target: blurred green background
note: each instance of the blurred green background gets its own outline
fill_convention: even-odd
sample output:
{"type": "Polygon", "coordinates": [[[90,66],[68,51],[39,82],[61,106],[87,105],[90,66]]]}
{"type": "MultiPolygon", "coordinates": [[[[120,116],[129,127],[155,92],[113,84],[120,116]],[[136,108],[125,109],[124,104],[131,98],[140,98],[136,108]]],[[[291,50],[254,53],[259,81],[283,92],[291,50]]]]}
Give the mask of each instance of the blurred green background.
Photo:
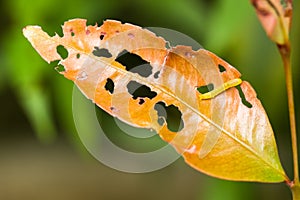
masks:
{"type": "MultiPolygon", "coordinates": [[[[77,135],[72,116],[72,96],[73,84],[57,73],[54,68],[42,60],[22,34],[22,27],[31,24],[37,24],[43,27],[48,33],[61,32],[60,26],[65,21],[72,18],[87,18],[89,24],[101,24],[104,19],[115,19],[146,27],[162,27],[176,30],[192,37],[207,49],[215,53],[236,67],[243,75],[243,79],[249,81],[256,90],[268,114],[276,136],[282,162],[288,174],[292,177],[292,167],[286,96],[283,69],[276,47],[266,37],[257,19],[249,1],[223,0],[146,0],[142,1],[132,0],[87,0],[83,1],[59,0],[32,1],[28,0],[1,1],[0,9],[1,21],[0,38],[0,57],[1,61],[0,74],[0,103],[1,107],[0,122],[0,199],[12,200],[57,199],[106,199],[110,200],[117,199],[163,199],[216,200],[287,199],[291,198],[288,188],[283,184],[271,184],[241,183],[218,180],[199,173],[185,164],[182,159],[161,170],[145,174],[128,174],[108,168],[91,157],[82,146],[77,135]]],[[[299,101],[300,97],[299,77],[300,51],[300,23],[299,2],[295,0],[293,29],[292,33],[295,100],[298,123],[300,119],[299,101]]]]}

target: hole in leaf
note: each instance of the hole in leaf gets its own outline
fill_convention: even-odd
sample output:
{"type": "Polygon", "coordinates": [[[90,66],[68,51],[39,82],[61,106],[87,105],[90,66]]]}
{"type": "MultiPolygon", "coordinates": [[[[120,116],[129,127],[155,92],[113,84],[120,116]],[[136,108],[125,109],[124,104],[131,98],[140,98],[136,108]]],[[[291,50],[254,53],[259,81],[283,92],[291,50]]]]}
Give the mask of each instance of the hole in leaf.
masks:
{"type": "Polygon", "coordinates": [[[184,124],[182,120],[182,114],[178,108],[179,107],[177,107],[173,105],[166,106],[166,104],[165,103],[160,101],[161,102],[156,103],[154,107],[158,114],[158,123],[161,125],[163,125],[165,121],[167,123],[167,127],[170,131],[174,132],[178,132],[182,130],[184,126],[184,124]]]}
{"type": "Polygon", "coordinates": [[[94,48],[93,52],[92,52],[94,56],[100,57],[104,57],[108,58],[112,57],[112,55],[107,49],[103,48],[100,49],[99,47],[94,47],[94,48]]]}
{"type": "Polygon", "coordinates": [[[143,64],[145,65],[140,65],[131,70],[130,71],[134,73],[136,73],[143,77],[147,77],[151,75],[152,73],[152,66],[149,64],[143,64]]]}
{"type": "Polygon", "coordinates": [[[76,58],[79,59],[80,58],[80,54],[78,54],[80,53],[76,54],[76,58]]]}
{"type": "Polygon", "coordinates": [[[63,65],[60,64],[58,65],[54,68],[57,72],[62,73],[60,72],[65,72],[65,69],[63,65]]]}
{"type": "Polygon", "coordinates": [[[221,73],[226,71],[226,68],[220,64],[218,66],[219,70],[221,73]]]}
{"type": "Polygon", "coordinates": [[[72,30],[71,32],[71,35],[72,37],[76,35],[75,34],[72,30]]]}
{"type": "Polygon", "coordinates": [[[50,67],[54,68],[57,67],[58,63],[59,65],[59,60],[55,60],[50,62],[50,67]]]}
{"type": "Polygon", "coordinates": [[[158,123],[161,127],[165,122],[165,119],[163,117],[159,117],[158,119],[158,123]]]}
{"type": "Polygon", "coordinates": [[[149,62],[148,62],[144,60],[139,56],[135,54],[129,52],[125,50],[123,50],[117,57],[116,61],[126,67],[126,70],[134,73],[138,73],[140,76],[147,77],[151,75],[152,73],[152,67],[149,62]]]}
{"type": "Polygon", "coordinates": [[[144,85],[141,84],[135,81],[130,81],[127,86],[127,89],[129,93],[133,96],[132,98],[136,100],[139,97],[146,97],[150,99],[154,98],[157,94],[156,92],[151,91],[151,90],[148,86],[144,85]]]}
{"type": "Polygon", "coordinates": [[[154,73],[154,77],[155,79],[159,78],[160,71],[158,71],[154,73]]]}
{"type": "Polygon", "coordinates": [[[243,91],[242,90],[241,86],[239,85],[235,87],[238,89],[240,97],[242,101],[242,102],[246,107],[251,108],[253,107],[251,103],[247,101],[247,98],[246,100],[245,95],[243,91]]]}
{"type": "Polygon", "coordinates": [[[107,81],[105,85],[105,89],[111,93],[112,95],[114,91],[114,82],[111,80],[113,79],[107,78],[107,81]]]}
{"type": "Polygon", "coordinates": [[[139,99],[139,103],[141,106],[144,102],[145,104],[145,100],[142,98],[139,99]]]}
{"type": "Polygon", "coordinates": [[[58,45],[56,48],[57,52],[60,56],[62,59],[66,59],[68,56],[68,52],[66,48],[62,45],[58,45]]]}
{"type": "Polygon", "coordinates": [[[106,34],[101,34],[100,36],[100,40],[103,40],[105,35],[106,34]]]}
{"type": "Polygon", "coordinates": [[[211,82],[210,84],[198,87],[197,90],[202,94],[204,94],[213,90],[214,88],[214,86],[211,82]]]}

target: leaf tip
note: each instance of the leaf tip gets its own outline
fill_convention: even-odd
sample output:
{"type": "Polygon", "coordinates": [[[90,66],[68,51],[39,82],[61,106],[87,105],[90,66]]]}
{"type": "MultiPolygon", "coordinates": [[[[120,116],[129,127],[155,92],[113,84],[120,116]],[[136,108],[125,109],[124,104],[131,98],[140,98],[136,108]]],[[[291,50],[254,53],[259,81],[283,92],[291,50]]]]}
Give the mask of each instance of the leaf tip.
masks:
{"type": "Polygon", "coordinates": [[[27,39],[34,35],[34,34],[36,31],[37,30],[42,28],[39,26],[33,25],[29,25],[25,27],[22,29],[23,34],[27,39]]]}

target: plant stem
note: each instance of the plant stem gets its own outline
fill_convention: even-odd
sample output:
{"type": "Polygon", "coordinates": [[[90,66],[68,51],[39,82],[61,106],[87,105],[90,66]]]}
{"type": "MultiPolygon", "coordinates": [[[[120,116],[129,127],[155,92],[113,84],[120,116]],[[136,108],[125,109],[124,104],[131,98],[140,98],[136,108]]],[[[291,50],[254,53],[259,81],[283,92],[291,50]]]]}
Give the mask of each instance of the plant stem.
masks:
{"type": "Polygon", "coordinates": [[[290,44],[288,41],[286,44],[282,45],[278,45],[279,50],[283,61],[285,72],[286,85],[288,100],[289,113],[290,125],[291,133],[292,147],[293,157],[294,175],[294,179],[293,184],[290,186],[298,189],[296,189],[292,190],[294,196],[297,192],[297,199],[299,199],[300,192],[299,185],[299,178],[298,157],[297,141],[296,126],[295,113],[294,104],[293,89],[292,76],[291,61],[290,44]]]}
{"type": "Polygon", "coordinates": [[[292,194],[293,198],[293,200],[300,200],[300,186],[299,185],[295,185],[291,187],[292,194]]]}

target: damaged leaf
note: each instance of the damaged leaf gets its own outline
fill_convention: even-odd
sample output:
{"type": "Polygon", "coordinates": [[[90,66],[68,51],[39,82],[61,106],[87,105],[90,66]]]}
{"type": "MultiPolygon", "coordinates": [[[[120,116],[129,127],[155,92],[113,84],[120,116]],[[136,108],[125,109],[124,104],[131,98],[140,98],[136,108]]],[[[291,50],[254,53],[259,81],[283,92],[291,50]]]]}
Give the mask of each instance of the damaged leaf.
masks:
{"type": "Polygon", "coordinates": [[[216,177],[231,180],[270,182],[281,182],[288,179],[279,161],[275,139],[267,116],[254,90],[249,83],[240,79],[240,73],[230,65],[209,51],[202,49],[195,51],[189,46],[179,46],[166,48],[166,41],[162,38],[147,30],[131,24],[123,24],[117,21],[111,20],[104,21],[103,26],[86,26],[86,19],[72,19],[63,25],[63,37],[56,35],[51,37],[38,26],[27,26],[23,31],[25,36],[42,57],[48,62],[59,60],[59,64],[65,67],[60,73],[74,82],[86,97],[92,100],[101,108],[113,116],[133,126],[155,130],[162,139],[170,143],[184,158],[189,165],[206,174],[216,177]],[[61,56],[57,51],[57,46],[64,49],[68,52],[61,56]],[[175,114],[178,119],[171,119],[175,114]]]}

